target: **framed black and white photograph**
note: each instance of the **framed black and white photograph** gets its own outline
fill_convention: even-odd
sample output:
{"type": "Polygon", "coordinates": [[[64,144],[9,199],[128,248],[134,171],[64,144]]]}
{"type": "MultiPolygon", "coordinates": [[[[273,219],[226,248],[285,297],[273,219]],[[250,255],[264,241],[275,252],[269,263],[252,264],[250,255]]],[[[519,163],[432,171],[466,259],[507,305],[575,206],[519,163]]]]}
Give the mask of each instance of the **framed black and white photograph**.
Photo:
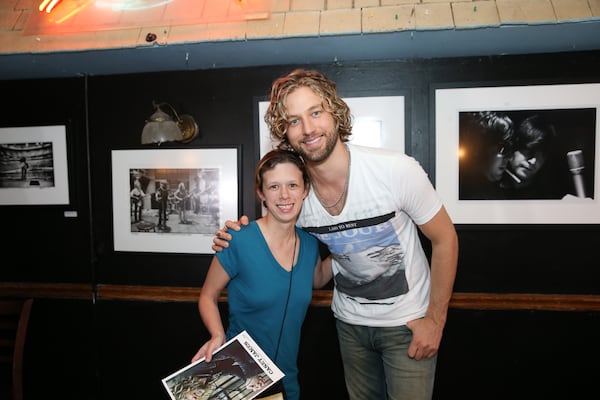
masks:
{"type": "MultiPolygon", "coordinates": [[[[350,143],[372,147],[378,147],[405,152],[405,101],[404,96],[373,96],[371,97],[347,97],[343,98],[350,108],[353,118],[353,128],[350,143]]],[[[260,158],[274,147],[268,128],[264,120],[264,116],[269,104],[266,100],[258,103],[259,118],[260,158]]]]}
{"type": "Polygon", "coordinates": [[[69,191],[66,125],[44,126],[6,127],[0,128],[0,205],[70,205],[69,191]]]}
{"type": "Polygon", "coordinates": [[[138,150],[112,150],[114,251],[123,251],[212,254],[211,246],[214,233],[228,219],[236,219],[239,214],[238,181],[239,160],[237,147],[225,148],[138,150]]]}
{"type": "Polygon", "coordinates": [[[460,224],[600,224],[599,161],[600,147],[598,110],[600,106],[600,84],[578,84],[461,88],[435,89],[436,175],[435,184],[454,223],[460,224]]]}

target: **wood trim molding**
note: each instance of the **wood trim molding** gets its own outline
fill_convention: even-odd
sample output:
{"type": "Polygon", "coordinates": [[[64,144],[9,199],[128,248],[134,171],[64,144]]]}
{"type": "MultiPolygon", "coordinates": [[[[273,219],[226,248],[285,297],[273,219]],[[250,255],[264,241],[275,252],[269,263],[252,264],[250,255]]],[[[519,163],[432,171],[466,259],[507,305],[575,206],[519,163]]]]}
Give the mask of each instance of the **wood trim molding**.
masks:
{"type": "Polygon", "coordinates": [[[600,296],[596,295],[577,295],[555,294],[513,294],[471,293],[454,293],[450,303],[450,308],[463,309],[504,310],[534,310],[557,311],[600,311],[600,296]]]}
{"type": "Polygon", "coordinates": [[[93,286],[89,284],[51,283],[14,282],[0,282],[0,297],[37,298],[64,298],[93,299],[93,286]]]}
{"type": "MultiPolygon", "coordinates": [[[[109,285],[100,284],[97,287],[97,298],[101,300],[144,300],[186,302],[197,302],[201,289],[196,287],[172,287],[150,286],[109,285]]],[[[219,299],[219,301],[228,301],[225,293],[219,299]]]]}
{"type": "MultiPolygon", "coordinates": [[[[87,284],[49,283],[10,283],[2,282],[0,286],[0,297],[68,298],[106,300],[157,301],[190,302],[196,302],[202,288],[194,287],[176,287],[125,285],[99,284],[94,287],[87,284]]],[[[557,311],[600,311],[600,295],[557,294],[472,293],[459,292],[452,295],[449,308],[460,309],[485,310],[534,310],[557,311]]],[[[332,299],[332,290],[314,290],[311,305],[317,307],[329,307],[332,299]]],[[[218,300],[226,303],[227,295],[226,290],[218,300]]]]}

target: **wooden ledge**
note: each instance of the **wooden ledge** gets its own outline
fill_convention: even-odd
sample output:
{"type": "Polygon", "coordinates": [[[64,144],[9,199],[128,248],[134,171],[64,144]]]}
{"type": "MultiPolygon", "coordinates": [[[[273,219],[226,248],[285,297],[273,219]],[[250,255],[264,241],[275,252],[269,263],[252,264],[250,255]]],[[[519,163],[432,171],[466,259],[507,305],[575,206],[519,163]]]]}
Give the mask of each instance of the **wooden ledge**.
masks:
{"type": "MultiPolygon", "coordinates": [[[[2,282],[0,286],[0,297],[66,298],[106,300],[197,302],[201,289],[197,287],[149,286],[98,284],[95,288],[87,284],[49,283],[10,283],[2,282]]],[[[486,310],[534,310],[557,311],[600,311],[600,295],[557,294],[473,293],[454,293],[450,302],[450,308],[459,309],[486,310]]],[[[329,307],[332,299],[332,290],[314,290],[311,305],[317,307],[329,307]]],[[[227,301],[227,295],[226,290],[219,299],[222,303],[227,301]]]]}
{"type": "Polygon", "coordinates": [[[51,283],[16,282],[0,282],[0,297],[13,297],[22,298],[26,297],[37,298],[59,298],[92,299],[93,287],[91,284],[51,283]]]}

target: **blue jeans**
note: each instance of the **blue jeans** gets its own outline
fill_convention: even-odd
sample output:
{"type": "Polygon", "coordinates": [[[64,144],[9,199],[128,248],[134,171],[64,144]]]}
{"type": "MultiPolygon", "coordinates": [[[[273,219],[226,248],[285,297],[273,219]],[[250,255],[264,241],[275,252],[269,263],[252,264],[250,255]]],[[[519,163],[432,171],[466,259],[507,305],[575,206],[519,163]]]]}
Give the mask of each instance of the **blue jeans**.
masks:
{"type": "Polygon", "coordinates": [[[407,352],[413,334],[406,326],[390,327],[371,327],[352,325],[336,320],[336,324],[344,370],[346,386],[351,400],[428,400],[432,398],[435,374],[437,355],[430,359],[423,359],[417,361],[408,357],[407,352]]]}

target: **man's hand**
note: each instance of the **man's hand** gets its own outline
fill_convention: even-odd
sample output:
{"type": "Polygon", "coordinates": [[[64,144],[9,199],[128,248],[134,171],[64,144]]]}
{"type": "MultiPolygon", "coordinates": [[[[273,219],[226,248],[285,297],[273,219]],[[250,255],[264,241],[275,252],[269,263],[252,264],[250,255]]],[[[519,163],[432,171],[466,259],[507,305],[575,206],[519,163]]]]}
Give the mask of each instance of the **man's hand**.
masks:
{"type": "Polygon", "coordinates": [[[437,354],[440,344],[442,336],[443,327],[441,324],[437,323],[430,317],[426,317],[408,322],[407,327],[413,332],[413,337],[408,350],[408,356],[418,361],[424,358],[431,358],[437,354]]]}
{"type": "Polygon", "coordinates": [[[212,247],[213,251],[218,252],[229,246],[229,242],[232,238],[231,234],[227,233],[227,229],[233,229],[237,231],[241,230],[241,225],[249,225],[249,220],[247,216],[243,215],[238,221],[227,220],[224,228],[217,230],[214,238],[212,247]]]}

